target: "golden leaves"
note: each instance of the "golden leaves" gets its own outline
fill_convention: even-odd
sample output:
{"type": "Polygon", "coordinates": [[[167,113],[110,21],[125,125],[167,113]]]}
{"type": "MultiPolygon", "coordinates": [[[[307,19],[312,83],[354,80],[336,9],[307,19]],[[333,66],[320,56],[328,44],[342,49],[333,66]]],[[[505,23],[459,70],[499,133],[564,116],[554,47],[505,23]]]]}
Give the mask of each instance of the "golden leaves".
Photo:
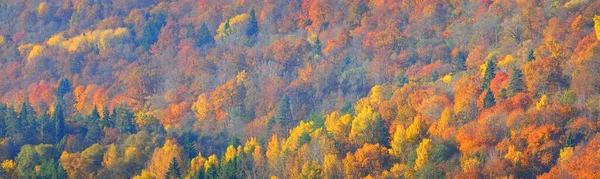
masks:
{"type": "Polygon", "coordinates": [[[600,39],[600,16],[598,15],[596,15],[593,19],[595,23],[594,28],[595,28],[595,32],[598,39],[599,41],[600,39]]]}
{"type": "Polygon", "coordinates": [[[120,28],[113,29],[99,30],[89,31],[76,36],[69,39],[66,39],[62,33],[55,34],[45,42],[50,46],[58,46],[68,50],[69,52],[73,52],[82,51],[92,48],[105,49],[109,47],[113,41],[129,36],[129,29],[122,27],[118,27],[120,28]]]}
{"type": "Polygon", "coordinates": [[[416,158],[414,169],[417,170],[421,168],[421,167],[429,162],[429,154],[433,147],[433,144],[432,144],[430,139],[423,139],[422,141],[417,148],[416,152],[417,154],[417,160],[416,158]]]}

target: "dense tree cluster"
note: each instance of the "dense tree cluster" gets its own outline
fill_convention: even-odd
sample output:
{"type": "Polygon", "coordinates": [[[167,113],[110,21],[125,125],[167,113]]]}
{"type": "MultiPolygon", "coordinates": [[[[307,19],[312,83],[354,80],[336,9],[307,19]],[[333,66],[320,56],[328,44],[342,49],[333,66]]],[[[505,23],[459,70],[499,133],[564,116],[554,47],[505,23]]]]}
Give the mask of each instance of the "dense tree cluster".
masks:
{"type": "Polygon", "coordinates": [[[600,109],[600,2],[583,0],[489,0],[477,1],[455,0],[444,1],[428,0],[283,0],[279,1],[201,0],[158,1],[93,0],[34,1],[0,0],[0,116],[0,178],[389,178],[599,178],[600,109]]]}

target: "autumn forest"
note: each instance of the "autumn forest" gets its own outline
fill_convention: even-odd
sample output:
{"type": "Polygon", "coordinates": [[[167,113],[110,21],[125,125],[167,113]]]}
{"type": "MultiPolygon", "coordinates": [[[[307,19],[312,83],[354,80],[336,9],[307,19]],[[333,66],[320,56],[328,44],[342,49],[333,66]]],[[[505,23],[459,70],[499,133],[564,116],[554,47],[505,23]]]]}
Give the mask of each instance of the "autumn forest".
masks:
{"type": "Polygon", "coordinates": [[[345,178],[600,178],[600,1],[594,0],[165,0],[0,0],[0,179],[32,178],[46,179],[125,178],[146,179],[345,178]]]}

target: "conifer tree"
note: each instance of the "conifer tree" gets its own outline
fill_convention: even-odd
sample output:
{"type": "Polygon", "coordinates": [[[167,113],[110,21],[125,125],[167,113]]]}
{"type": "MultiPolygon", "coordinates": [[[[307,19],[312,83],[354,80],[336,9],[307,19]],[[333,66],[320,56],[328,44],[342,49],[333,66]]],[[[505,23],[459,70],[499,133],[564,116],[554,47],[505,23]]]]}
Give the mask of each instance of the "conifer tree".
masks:
{"type": "Polygon", "coordinates": [[[276,114],[276,118],[277,122],[283,126],[286,126],[291,123],[292,119],[292,115],[290,105],[290,100],[288,95],[286,93],[282,98],[279,104],[278,109],[276,114]]]}
{"type": "Polygon", "coordinates": [[[534,51],[532,48],[531,50],[529,50],[527,57],[527,61],[531,61],[535,60],[534,51]]]}
{"type": "Polygon", "coordinates": [[[170,164],[166,174],[166,179],[181,179],[182,177],[180,168],[178,163],[175,157],[173,157],[172,162],[170,164]]]}
{"type": "Polygon", "coordinates": [[[439,78],[439,74],[437,70],[433,71],[429,80],[431,81],[429,82],[434,82],[438,80],[439,78]]]}
{"type": "Polygon", "coordinates": [[[524,85],[522,72],[518,69],[514,69],[513,72],[510,77],[508,87],[508,96],[511,97],[522,91],[523,91],[523,85],[524,85]]]}
{"type": "Polygon", "coordinates": [[[71,90],[71,85],[68,79],[65,78],[60,81],[59,86],[57,89],[57,97],[61,98],[67,93],[71,90]]]}
{"type": "Polygon", "coordinates": [[[98,111],[96,107],[95,106],[90,116],[88,117],[87,122],[87,131],[86,138],[92,141],[96,141],[100,139],[102,134],[102,130],[100,127],[100,116],[98,111]]]}
{"type": "Polygon", "coordinates": [[[487,90],[487,91],[484,98],[483,105],[484,108],[489,108],[493,106],[494,104],[495,106],[495,99],[493,93],[492,94],[491,90],[487,90]]]}
{"type": "Polygon", "coordinates": [[[199,30],[199,35],[197,45],[199,46],[203,46],[205,45],[214,43],[214,38],[209,29],[206,23],[202,23],[202,24],[199,30]]]}
{"type": "Polygon", "coordinates": [[[397,77],[396,82],[396,87],[402,87],[410,81],[408,79],[404,72],[403,72],[397,77]]]}
{"type": "Polygon", "coordinates": [[[467,55],[465,52],[461,51],[460,51],[453,60],[452,63],[455,72],[462,71],[466,70],[466,66],[465,66],[467,55]]]}
{"type": "Polygon", "coordinates": [[[246,30],[246,34],[248,37],[252,37],[257,35],[258,33],[258,22],[255,13],[255,9],[251,10],[250,15],[249,23],[246,30]]]}
{"type": "Polygon", "coordinates": [[[316,38],[316,39],[313,46],[313,55],[321,55],[322,53],[321,47],[321,43],[319,39],[320,38],[316,38]]]}
{"type": "Polygon", "coordinates": [[[493,59],[489,60],[486,64],[486,66],[482,83],[481,90],[484,90],[489,89],[491,80],[495,77],[495,73],[496,63],[495,56],[493,59]]]}
{"type": "Polygon", "coordinates": [[[55,129],[54,135],[56,136],[55,139],[57,141],[62,139],[66,132],[65,125],[64,110],[62,106],[60,101],[58,101],[55,105],[54,111],[52,115],[52,120],[54,124],[54,131],[55,129]]]}

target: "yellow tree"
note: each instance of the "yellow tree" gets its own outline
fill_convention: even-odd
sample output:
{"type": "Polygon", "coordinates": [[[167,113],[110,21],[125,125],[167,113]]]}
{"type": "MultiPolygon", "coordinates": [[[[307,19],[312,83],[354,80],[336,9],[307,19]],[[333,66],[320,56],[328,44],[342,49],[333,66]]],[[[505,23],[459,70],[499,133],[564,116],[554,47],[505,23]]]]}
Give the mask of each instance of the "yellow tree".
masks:
{"type": "Polygon", "coordinates": [[[281,155],[282,147],[278,138],[277,135],[273,135],[270,142],[267,145],[266,155],[268,162],[269,168],[272,173],[276,175],[281,176],[281,172],[283,168],[283,159],[281,155]]]}
{"type": "Polygon", "coordinates": [[[107,152],[105,153],[103,158],[102,165],[105,168],[110,168],[118,164],[122,159],[122,157],[119,152],[115,144],[111,144],[108,148],[107,152]]]}
{"type": "Polygon", "coordinates": [[[414,168],[415,170],[419,170],[422,166],[428,163],[429,163],[430,159],[429,160],[431,149],[432,151],[433,145],[430,139],[423,139],[423,140],[419,145],[417,148],[416,152],[417,154],[417,159],[416,159],[414,168]]]}
{"type": "Polygon", "coordinates": [[[322,178],[329,179],[343,178],[343,171],[341,162],[338,160],[337,155],[333,154],[326,154],[324,158],[322,172],[322,178]]]}
{"type": "MultiPolygon", "coordinates": [[[[178,143],[173,139],[167,139],[164,144],[163,147],[155,149],[151,159],[146,169],[143,169],[151,176],[158,178],[165,178],[165,175],[173,158],[177,159],[178,163],[183,164],[182,155],[182,148],[176,144],[178,143]]],[[[182,166],[182,170],[183,168],[186,166],[182,166]]]]}
{"type": "Polygon", "coordinates": [[[345,177],[348,178],[359,178],[364,177],[370,174],[378,174],[382,172],[386,163],[385,162],[389,160],[388,152],[387,149],[379,144],[365,144],[363,147],[358,149],[354,154],[348,153],[346,157],[343,161],[345,177]]]}
{"type": "Polygon", "coordinates": [[[380,116],[378,112],[373,111],[371,107],[367,105],[367,106],[358,109],[357,114],[355,118],[352,122],[352,127],[350,131],[349,137],[356,145],[361,146],[366,143],[377,143],[388,144],[388,133],[384,123],[380,116]]]}
{"type": "Polygon", "coordinates": [[[336,141],[347,143],[348,141],[348,136],[350,132],[352,120],[352,117],[348,114],[347,114],[340,116],[340,113],[337,111],[335,111],[328,115],[327,116],[325,122],[325,127],[328,133],[331,134],[336,141]]]}

